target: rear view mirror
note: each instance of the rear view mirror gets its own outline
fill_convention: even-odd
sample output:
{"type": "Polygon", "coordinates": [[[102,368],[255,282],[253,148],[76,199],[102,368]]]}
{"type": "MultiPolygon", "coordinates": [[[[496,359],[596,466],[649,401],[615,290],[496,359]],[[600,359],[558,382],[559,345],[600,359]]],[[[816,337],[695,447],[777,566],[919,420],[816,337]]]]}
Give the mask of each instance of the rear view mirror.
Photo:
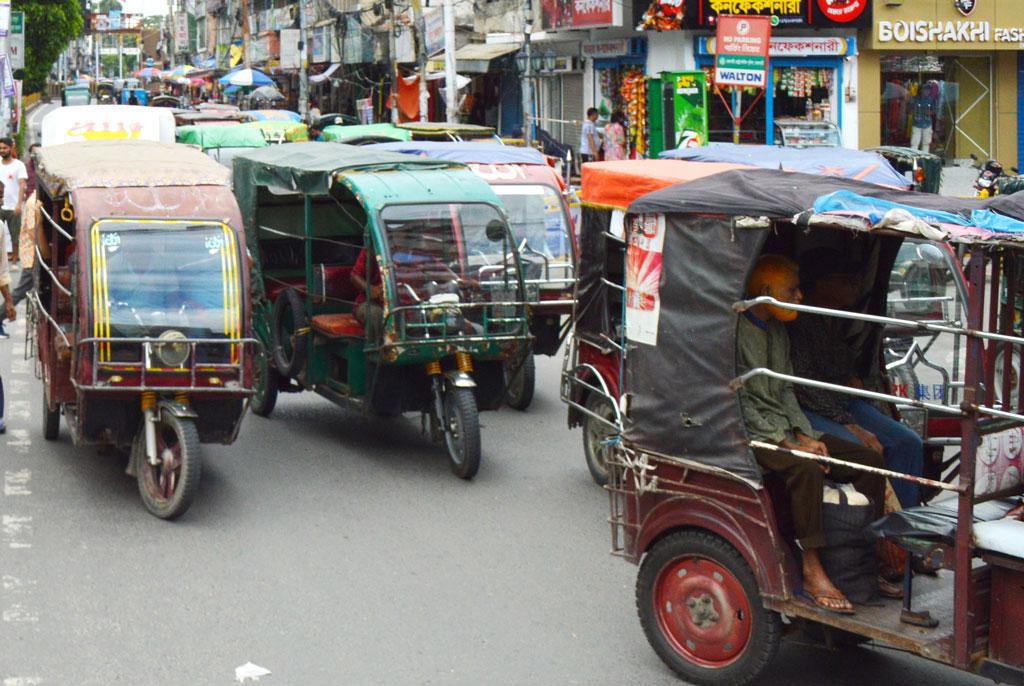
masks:
{"type": "Polygon", "coordinates": [[[495,243],[503,240],[506,236],[505,227],[503,223],[497,220],[491,220],[487,225],[485,231],[488,240],[495,243]]]}

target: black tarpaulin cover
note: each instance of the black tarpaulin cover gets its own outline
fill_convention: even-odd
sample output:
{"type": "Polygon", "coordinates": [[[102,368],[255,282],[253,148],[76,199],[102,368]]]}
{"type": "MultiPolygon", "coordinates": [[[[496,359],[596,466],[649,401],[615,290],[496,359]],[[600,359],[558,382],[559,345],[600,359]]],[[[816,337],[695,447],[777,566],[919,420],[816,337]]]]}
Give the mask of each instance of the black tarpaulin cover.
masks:
{"type": "Polygon", "coordinates": [[[629,344],[625,391],[629,394],[630,406],[624,429],[626,441],[636,447],[687,458],[731,472],[749,480],[760,481],[760,473],[750,451],[736,394],[728,385],[736,375],[735,342],[737,316],[730,306],[742,297],[748,273],[768,232],[764,229],[734,229],[730,218],[702,217],[674,214],[667,216],[660,286],[660,308],[657,345],[629,344]]]}
{"type": "Polygon", "coordinates": [[[809,209],[817,198],[839,190],[850,190],[861,195],[889,200],[928,209],[967,215],[974,209],[987,209],[1024,221],[1024,193],[999,196],[984,200],[900,191],[858,181],[796,173],[781,173],[776,170],[755,169],[731,171],[654,191],[639,198],[628,207],[631,213],[644,212],[710,214],[790,218],[809,209]]]}

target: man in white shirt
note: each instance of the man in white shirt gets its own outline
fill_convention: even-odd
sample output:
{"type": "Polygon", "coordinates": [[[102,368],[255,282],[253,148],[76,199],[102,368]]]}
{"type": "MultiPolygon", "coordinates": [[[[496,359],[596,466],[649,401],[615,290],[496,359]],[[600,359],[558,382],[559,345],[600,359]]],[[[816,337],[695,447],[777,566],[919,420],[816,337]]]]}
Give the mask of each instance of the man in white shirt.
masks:
{"type": "Polygon", "coordinates": [[[580,159],[581,163],[591,162],[597,160],[598,151],[600,150],[600,135],[597,129],[596,122],[599,114],[596,108],[591,107],[587,110],[586,119],[582,127],[580,146],[580,159]]]}
{"type": "MultiPolygon", "coordinates": [[[[20,225],[20,215],[25,197],[28,174],[25,165],[13,155],[14,143],[10,137],[1,137],[0,142],[0,182],[3,186],[3,202],[0,211],[0,219],[7,223],[11,233],[12,245],[18,245],[18,236],[20,225]]],[[[12,260],[17,258],[11,255],[12,260]]]]}

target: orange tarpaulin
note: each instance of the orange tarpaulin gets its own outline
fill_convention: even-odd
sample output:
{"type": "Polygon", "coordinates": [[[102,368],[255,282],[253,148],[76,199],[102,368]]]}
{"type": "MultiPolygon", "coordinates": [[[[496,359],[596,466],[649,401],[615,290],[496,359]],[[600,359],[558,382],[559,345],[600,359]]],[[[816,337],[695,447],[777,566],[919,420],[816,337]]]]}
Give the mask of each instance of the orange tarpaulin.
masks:
{"type": "Polygon", "coordinates": [[[398,80],[398,103],[399,123],[418,121],[420,116],[419,109],[419,77],[415,75],[408,77],[400,77],[398,80]]]}
{"type": "Polygon", "coordinates": [[[582,166],[581,200],[584,204],[625,210],[635,200],[645,194],[676,184],[695,180],[732,170],[753,168],[743,165],[720,163],[690,162],[679,160],[658,159],[654,160],[627,160],[587,163],[582,166]]]}

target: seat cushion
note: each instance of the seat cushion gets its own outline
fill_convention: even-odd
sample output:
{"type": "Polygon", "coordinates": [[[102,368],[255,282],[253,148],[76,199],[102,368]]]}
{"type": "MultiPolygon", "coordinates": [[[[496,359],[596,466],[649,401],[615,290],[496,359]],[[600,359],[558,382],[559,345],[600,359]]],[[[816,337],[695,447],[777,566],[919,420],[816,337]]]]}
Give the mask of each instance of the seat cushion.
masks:
{"type": "Polygon", "coordinates": [[[362,338],[366,336],[363,327],[350,312],[340,314],[324,314],[312,316],[310,323],[313,330],[327,337],[341,337],[362,338]]]}
{"type": "Polygon", "coordinates": [[[976,546],[985,551],[1002,554],[1024,560],[1024,522],[1016,519],[1002,519],[974,524],[973,533],[976,546]]]}
{"type": "MultiPolygon", "coordinates": [[[[941,496],[930,504],[910,508],[889,514],[873,523],[869,528],[872,535],[878,538],[894,538],[907,537],[933,540],[952,545],[956,539],[958,498],[951,496],[941,496]]],[[[989,501],[975,505],[973,512],[975,531],[979,523],[1000,520],[1016,505],[1016,498],[989,501]]]]}

